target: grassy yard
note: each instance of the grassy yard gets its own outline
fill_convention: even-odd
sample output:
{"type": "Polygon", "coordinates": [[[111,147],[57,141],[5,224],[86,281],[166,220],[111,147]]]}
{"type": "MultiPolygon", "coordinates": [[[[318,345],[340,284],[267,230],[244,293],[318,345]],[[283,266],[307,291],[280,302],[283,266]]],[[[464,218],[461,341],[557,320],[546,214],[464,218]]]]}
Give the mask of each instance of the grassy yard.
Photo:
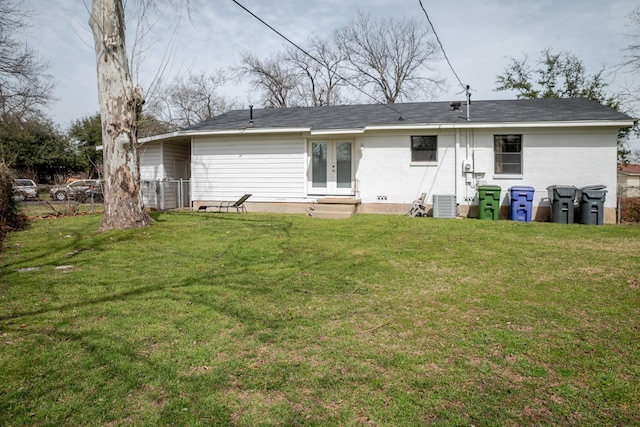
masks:
{"type": "Polygon", "coordinates": [[[470,220],[445,220],[364,214],[347,220],[323,220],[288,215],[167,213],[155,215],[156,222],[147,229],[98,233],[100,216],[92,215],[36,221],[28,230],[11,235],[0,255],[0,426],[69,426],[186,425],[195,426],[390,426],[449,425],[453,426],[640,425],[640,226],[593,226],[470,220]]]}

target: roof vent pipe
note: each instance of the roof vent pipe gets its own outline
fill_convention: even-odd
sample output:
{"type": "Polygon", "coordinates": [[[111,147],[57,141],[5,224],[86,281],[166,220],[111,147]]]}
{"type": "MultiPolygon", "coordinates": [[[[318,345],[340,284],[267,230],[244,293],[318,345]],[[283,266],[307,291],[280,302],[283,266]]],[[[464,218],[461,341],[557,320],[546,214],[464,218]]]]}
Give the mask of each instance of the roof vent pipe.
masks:
{"type": "Polygon", "coordinates": [[[470,109],[471,99],[470,86],[468,85],[466,85],[465,92],[466,92],[467,110],[467,115],[466,120],[469,121],[470,119],[470,109]]]}
{"type": "Polygon", "coordinates": [[[249,105],[250,118],[249,123],[250,125],[254,125],[253,114],[253,105],[249,105]]]}

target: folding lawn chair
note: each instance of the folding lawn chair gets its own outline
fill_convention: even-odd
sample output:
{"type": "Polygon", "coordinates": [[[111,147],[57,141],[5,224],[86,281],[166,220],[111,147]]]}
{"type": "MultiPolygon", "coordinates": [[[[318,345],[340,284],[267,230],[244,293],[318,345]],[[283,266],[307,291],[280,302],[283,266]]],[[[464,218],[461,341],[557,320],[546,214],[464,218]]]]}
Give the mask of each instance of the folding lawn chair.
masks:
{"type": "Polygon", "coordinates": [[[241,212],[245,213],[247,212],[246,208],[244,204],[247,199],[253,195],[251,194],[246,194],[236,201],[225,201],[219,202],[215,205],[203,205],[198,207],[198,211],[202,211],[204,212],[209,208],[217,208],[219,213],[223,211],[228,212],[230,208],[235,208],[237,213],[241,212]]]}

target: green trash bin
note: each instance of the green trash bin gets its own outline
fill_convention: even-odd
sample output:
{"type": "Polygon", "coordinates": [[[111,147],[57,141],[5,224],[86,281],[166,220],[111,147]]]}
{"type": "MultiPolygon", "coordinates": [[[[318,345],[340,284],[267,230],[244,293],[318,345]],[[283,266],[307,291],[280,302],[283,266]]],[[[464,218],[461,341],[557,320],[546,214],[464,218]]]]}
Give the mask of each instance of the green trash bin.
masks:
{"type": "Polygon", "coordinates": [[[501,186],[493,185],[482,185],[478,187],[479,213],[478,218],[481,219],[498,220],[499,218],[501,186]]]}

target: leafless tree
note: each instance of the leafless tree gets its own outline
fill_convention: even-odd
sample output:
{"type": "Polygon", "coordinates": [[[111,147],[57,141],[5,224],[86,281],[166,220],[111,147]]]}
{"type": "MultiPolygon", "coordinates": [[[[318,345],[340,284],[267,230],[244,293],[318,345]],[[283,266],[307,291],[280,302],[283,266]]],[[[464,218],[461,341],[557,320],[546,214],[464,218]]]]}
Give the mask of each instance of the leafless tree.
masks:
{"type": "Polygon", "coordinates": [[[22,0],[0,0],[0,114],[5,117],[10,116],[15,119],[21,120],[40,112],[40,107],[47,105],[52,99],[52,92],[55,85],[51,77],[46,73],[47,65],[39,60],[36,53],[22,42],[15,38],[16,34],[25,29],[28,25],[29,12],[22,9],[22,0]]]}
{"type": "MultiPolygon", "coordinates": [[[[150,220],[143,207],[140,189],[140,179],[138,145],[138,130],[145,117],[142,113],[142,107],[145,102],[141,87],[134,83],[131,62],[134,66],[141,61],[146,48],[142,42],[159,21],[150,19],[151,12],[159,11],[156,7],[159,3],[167,5],[174,13],[174,27],[179,23],[182,10],[189,10],[189,0],[137,0],[128,3],[130,7],[135,8],[133,14],[137,19],[132,51],[128,53],[125,43],[125,14],[123,0],[93,0],[90,13],[89,24],[93,34],[96,58],[99,102],[101,118],[105,188],[104,212],[100,230],[122,229],[146,226],[150,220]],[[129,60],[129,53],[134,60],[129,60]]],[[[163,63],[158,69],[153,81],[159,81],[171,55],[168,49],[163,59],[163,63]]]]}
{"type": "Polygon", "coordinates": [[[340,51],[330,41],[316,36],[310,39],[304,52],[298,49],[292,48],[287,49],[285,55],[287,61],[299,77],[299,84],[297,89],[301,104],[311,106],[322,106],[340,104],[342,100],[340,91],[346,83],[342,75],[343,58],[340,51]]]}
{"type": "Polygon", "coordinates": [[[150,220],[143,207],[140,191],[139,157],[137,149],[137,137],[138,119],[141,114],[144,101],[141,89],[133,84],[125,43],[125,21],[122,0],[93,0],[89,24],[92,30],[94,40],[97,68],[99,99],[101,117],[105,187],[104,212],[100,230],[122,229],[146,226],[150,220]]]}
{"type": "Polygon", "coordinates": [[[413,19],[396,20],[392,18],[376,20],[364,13],[360,12],[350,23],[334,32],[335,41],[345,58],[345,67],[349,72],[353,83],[364,90],[368,90],[375,99],[381,98],[386,103],[432,96],[441,89],[444,81],[434,75],[434,62],[440,59],[440,51],[437,44],[431,37],[429,27],[413,19]]]}
{"type": "MultiPolygon", "coordinates": [[[[628,35],[631,37],[631,42],[624,50],[625,53],[623,62],[620,64],[620,68],[632,74],[640,75],[640,7],[636,7],[630,14],[628,18],[628,26],[633,29],[633,33],[628,35]]],[[[637,85],[631,84],[626,87],[622,94],[625,104],[627,104],[637,111],[640,107],[640,89],[637,85]]]]}
{"type": "Polygon", "coordinates": [[[185,77],[179,76],[174,78],[170,84],[160,86],[158,93],[151,102],[149,109],[161,121],[165,123],[172,129],[188,126],[205,120],[238,107],[237,101],[219,94],[220,90],[227,81],[227,76],[224,70],[220,69],[215,72],[209,73],[202,71],[198,73],[190,73],[185,77]]]}
{"type": "MultiPolygon", "coordinates": [[[[629,36],[631,37],[631,42],[624,50],[625,54],[623,63],[619,66],[630,73],[636,75],[640,74],[640,6],[632,10],[628,17],[628,26],[634,30],[629,36]]],[[[640,106],[640,87],[636,84],[628,84],[621,94],[624,104],[630,109],[632,114],[637,117],[640,106]]],[[[629,155],[629,159],[637,162],[640,161],[640,150],[636,149],[629,155]]],[[[640,130],[637,124],[633,129],[633,133],[636,139],[640,136],[640,130]]]]}
{"type": "Polygon", "coordinates": [[[271,108],[282,108],[298,106],[298,100],[295,93],[299,83],[299,78],[297,74],[291,70],[287,63],[285,56],[280,53],[271,58],[261,59],[249,52],[243,52],[241,58],[242,63],[236,70],[239,77],[248,77],[255,89],[262,91],[263,95],[262,103],[264,107],[271,108]]]}
{"type": "Polygon", "coordinates": [[[630,14],[628,18],[628,23],[630,27],[634,28],[637,34],[631,34],[632,40],[633,40],[625,49],[626,54],[623,65],[628,66],[632,71],[636,73],[640,72],[640,34],[638,34],[638,29],[640,29],[640,6],[634,9],[630,14]]]}

